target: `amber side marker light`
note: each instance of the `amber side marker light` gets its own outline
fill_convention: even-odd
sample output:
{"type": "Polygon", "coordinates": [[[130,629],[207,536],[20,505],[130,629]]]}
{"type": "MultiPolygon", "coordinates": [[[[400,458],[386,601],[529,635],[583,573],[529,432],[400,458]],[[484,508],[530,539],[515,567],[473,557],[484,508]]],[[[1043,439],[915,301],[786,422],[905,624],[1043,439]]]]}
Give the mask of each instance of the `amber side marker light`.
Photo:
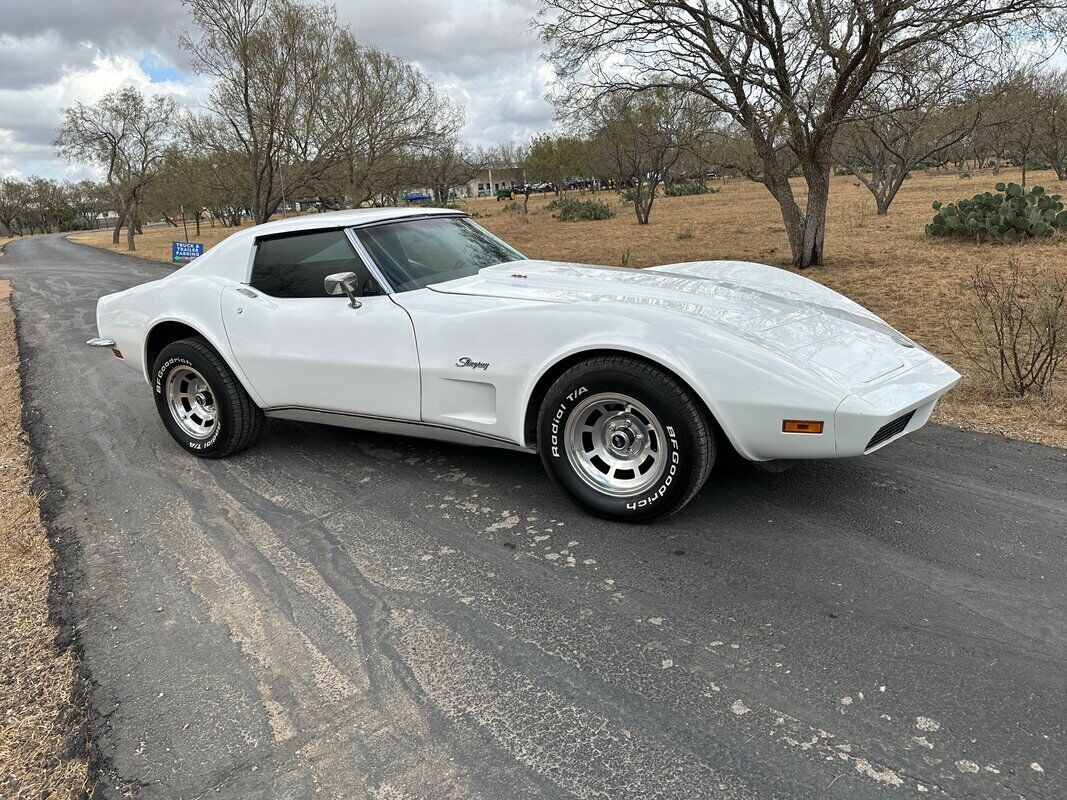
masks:
{"type": "Polygon", "coordinates": [[[820,434],[823,432],[824,421],[798,420],[783,420],[782,431],[787,433],[820,434]]]}

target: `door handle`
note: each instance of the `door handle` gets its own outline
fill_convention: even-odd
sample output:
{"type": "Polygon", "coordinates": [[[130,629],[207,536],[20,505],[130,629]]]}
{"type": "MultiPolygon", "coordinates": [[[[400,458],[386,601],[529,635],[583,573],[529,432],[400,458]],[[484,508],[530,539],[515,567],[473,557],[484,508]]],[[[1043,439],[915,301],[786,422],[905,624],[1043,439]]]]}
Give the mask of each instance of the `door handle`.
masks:
{"type": "Polygon", "coordinates": [[[236,291],[247,297],[252,298],[257,298],[258,294],[250,289],[242,286],[237,288],[236,291]]]}

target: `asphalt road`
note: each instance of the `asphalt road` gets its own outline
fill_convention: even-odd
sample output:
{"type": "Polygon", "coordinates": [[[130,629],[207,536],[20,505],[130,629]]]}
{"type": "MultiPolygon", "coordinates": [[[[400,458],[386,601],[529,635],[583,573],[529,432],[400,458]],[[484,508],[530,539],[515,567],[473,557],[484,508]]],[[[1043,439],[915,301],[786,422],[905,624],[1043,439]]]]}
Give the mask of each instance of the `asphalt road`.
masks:
{"type": "Polygon", "coordinates": [[[931,426],[867,459],[806,464],[776,476],[736,463],[719,470],[684,513],[651,528],[617,525],[586,517],[552,489],[535,457],[293,423],[275,423],[257,448],[223,462],[201,462],[179,451],[160,426],[147,385],[108,355],[88,348],[97,296],[163,275],[166,267],[75,245],[53,237],[16,241],[0,261],[0,276],[12,279],[20,334],[30,435],[50,492],[46,509],[60,540],[63,573],[56,609],[74,622],[93,685],[92,720],[104,797],[586,798],[1057,797],[1067,796],[1067,451],[931,426]]]}

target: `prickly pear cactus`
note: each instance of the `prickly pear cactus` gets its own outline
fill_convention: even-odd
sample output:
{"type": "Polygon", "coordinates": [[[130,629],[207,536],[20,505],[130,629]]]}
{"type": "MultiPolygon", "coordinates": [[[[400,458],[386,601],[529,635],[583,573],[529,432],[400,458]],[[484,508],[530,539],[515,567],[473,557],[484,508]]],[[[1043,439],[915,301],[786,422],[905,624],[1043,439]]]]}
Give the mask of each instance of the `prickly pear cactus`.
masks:
{"type": "Polygon", "coordinates": [[[1057,228],[1067,228],[1067,213],[1059,195],[1048,195],[1042,187],[1036,186],[1027,191],[1015,183],[999,183],[995,185],[996,193],[986,192],[967,199],[961,199],[953,204],[943,204],[939,201],[933,202],[934,218],[925,228],[928,236],[966,238],[980,242],[987,241],[1012,242],[1024,239],[1051,237],[1057,228]]]}

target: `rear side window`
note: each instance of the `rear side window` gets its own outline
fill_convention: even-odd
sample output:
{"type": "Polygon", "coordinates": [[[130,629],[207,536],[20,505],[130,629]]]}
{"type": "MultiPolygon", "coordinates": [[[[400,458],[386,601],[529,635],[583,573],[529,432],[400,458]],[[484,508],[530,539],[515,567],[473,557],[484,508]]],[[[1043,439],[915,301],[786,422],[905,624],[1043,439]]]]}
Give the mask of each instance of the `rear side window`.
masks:
{"type": "Polygon", "coordinates": [[[362,296],[381,294],[379,286],[356,253],[343,230],[331,230],[306,233],[288,234],[258,240],[250,284],[271,297],[287,298],[327,297],[323,278],[334,273],[355,272],[362,296]]]}

